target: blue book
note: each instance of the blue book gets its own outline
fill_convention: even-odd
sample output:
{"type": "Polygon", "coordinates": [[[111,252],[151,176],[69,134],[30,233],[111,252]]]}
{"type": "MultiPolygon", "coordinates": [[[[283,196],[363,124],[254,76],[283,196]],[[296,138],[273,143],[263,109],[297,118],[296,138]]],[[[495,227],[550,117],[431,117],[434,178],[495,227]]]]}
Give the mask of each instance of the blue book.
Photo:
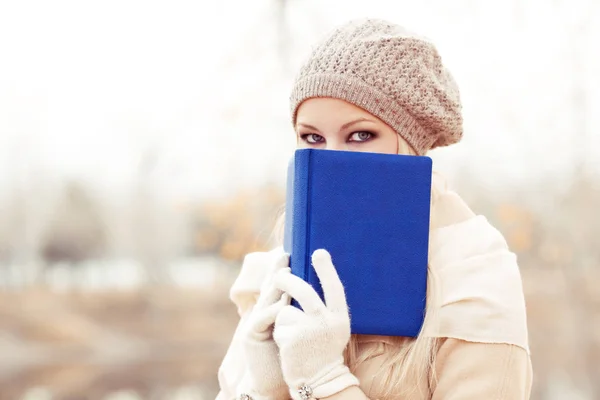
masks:
{"type": "Polygon", "coordinates": [[[424,318],[426,297],[432,162],[429,157],[308,149],[296,150],[288,169],[284,242],[284,250],[290,254],[290,266],[293,274],[308,282],[324,300],[320,283],[311,262],[311,255],[316,249],[324,248],[331,254],[333,262],[344,286],[351,317],[351,332],[357,334],[416,337],[420,331],[424,318]]]}

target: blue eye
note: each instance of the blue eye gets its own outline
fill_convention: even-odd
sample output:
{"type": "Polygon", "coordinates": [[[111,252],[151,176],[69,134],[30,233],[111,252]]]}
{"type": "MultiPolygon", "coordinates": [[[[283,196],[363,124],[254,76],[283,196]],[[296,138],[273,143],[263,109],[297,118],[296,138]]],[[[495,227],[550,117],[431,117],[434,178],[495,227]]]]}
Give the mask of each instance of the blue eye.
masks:
{"type": "Polygon", "coordinates": [[[370,132],[364,131],[358,131],[360,132],[355,132],[351,135],[350,140],[351,141],[358,142],[362,142],[367,141],[373,138],[374,134],[370,132]]]}
{"type": "Polygon", "coordinates": [[[316,144],[324,142],[324,138],[320,135],[316,134],[306,134],[301,136],[301,138],[305,141],[310,144],[316,144]]]}

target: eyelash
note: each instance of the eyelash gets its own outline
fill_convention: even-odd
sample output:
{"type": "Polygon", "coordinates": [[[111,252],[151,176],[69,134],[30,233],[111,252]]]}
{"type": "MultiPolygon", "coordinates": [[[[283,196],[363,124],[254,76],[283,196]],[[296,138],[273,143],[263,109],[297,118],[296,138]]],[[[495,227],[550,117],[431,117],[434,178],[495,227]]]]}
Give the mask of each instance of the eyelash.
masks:
{"type": "MultiPolygon", "coordinates": [[[[362,143],[367,142],[374,139],[376,136],[376,134],[372,132],[368,131],[357,131],[352,133],[350,136],[351,137],[358,133],[365,133],[370,134],[368,138],[364,140],[351,140],[351,142],[362,143]]],[[[303,141],[309,144],[318,144],[322,143],[322,140],[320,141],[316,142],[311,142],[307,139],[312,136],[318,136],[322,139],[323,139],[322,135],[312,133],[310,134],[301,134],[300,137],[303,141]]]]}

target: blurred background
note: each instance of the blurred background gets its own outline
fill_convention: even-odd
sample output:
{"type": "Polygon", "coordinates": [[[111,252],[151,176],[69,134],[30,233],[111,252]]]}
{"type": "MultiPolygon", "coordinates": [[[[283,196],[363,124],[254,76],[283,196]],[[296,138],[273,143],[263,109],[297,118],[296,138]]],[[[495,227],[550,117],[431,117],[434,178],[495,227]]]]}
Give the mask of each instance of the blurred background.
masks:
{"type": "Polygon", "coordinates": [[[238,320],[227,293],[245,253],[268,248],[272,226],[284,200],[285,165],[295,146],[286,103],[294,73],[316,39],[332,27],[354,17],[384,17],[432,38],[459,84],[464,102],[465,138],[460,144],[431,153],[436,167],[477,212],[486,214],[506,236],[520,260],[527,300],[535,378],[532,399],[600,399],[600,212],[600,4],[597,0],[419,1],[292,0],[162,1],[57,1],[0,0],[0,400],[174,400],[213,399],[218,391],[216,373],[238,320]]]}

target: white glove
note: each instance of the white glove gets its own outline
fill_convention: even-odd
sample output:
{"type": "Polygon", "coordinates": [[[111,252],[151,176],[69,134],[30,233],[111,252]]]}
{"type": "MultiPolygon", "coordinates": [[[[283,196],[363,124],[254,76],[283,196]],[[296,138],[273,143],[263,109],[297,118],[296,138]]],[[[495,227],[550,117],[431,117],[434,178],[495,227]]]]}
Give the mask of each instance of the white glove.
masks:
{"type": "Polygon", "coordinates": [[[289,389],[283,378],[279,359],[278,348],[272,337],[273,326],[277,315],[281,309],[290,303],[289,296],[273,285],[273,278],[277,272],[289,272],[289,256],[283,252],[277,259],[269,272],[263,285],[257,302],[249,316],[243,338],[243,346],[246,362],[246,372],[238,388],[238,394],[243,398],[250,397],[255,400],[264,400],[287,399],[289,395],[289,389]]]}
{"type": "Polygon", "coordinates": [[[343,286],[327,251],[321,249],[314,252],[312,258],[313,265],[320,280],[326,304],[320,298],[316,291],[307,283],[298,277],[284,271],[278,272],[274,280],[275,286],[288,294],[298,302],[304,311],[290,305],[286,306],[279,312],[275,323],[274,338],[280,350],[281,364],[284,378],[290,388],[290,393],[294,399],[325,398],[337,393],[351,386],[359,385],[359,381],[350,371],[344,362],[343,352],[350,339],[350,320],[343,286]]]}

